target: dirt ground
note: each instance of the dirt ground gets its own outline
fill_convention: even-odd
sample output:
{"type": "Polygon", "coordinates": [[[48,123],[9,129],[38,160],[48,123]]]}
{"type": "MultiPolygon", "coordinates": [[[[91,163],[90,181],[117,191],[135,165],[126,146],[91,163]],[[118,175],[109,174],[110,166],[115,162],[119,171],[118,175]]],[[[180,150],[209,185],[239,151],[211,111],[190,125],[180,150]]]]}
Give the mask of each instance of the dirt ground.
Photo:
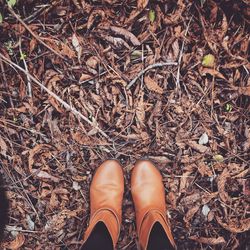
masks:
{"type": "Polygon", "coordinates": [[[119,159],[124,169],[126,184],[123,207],[123,220],[118,249],[138,249],[134,210],[130,192],[130,173],[136,160],[145,157],[151,159],[162,173],[166,190],[166,197],[173,234],[179,249],[249,249],[250,243],[250,183],[249,179],[250,145],[250,117],[249,40],[250,7],[247,0],[161,0],[157,1],[135,0],[52,0],[0,0],[0,169],[10,201],[9,219],[1,249],[62,249],[78,249],[89,219],[89,187],[94,171],[103,160],[113,158],[119,159]]]}

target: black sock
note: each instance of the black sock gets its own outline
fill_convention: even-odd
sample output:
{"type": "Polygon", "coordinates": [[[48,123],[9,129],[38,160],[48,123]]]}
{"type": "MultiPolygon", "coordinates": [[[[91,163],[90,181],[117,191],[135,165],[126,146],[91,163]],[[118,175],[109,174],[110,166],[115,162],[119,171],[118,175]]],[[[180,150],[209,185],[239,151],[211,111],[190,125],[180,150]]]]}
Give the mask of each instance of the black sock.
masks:
{"type": "Polygon", "coordinates": [[[1,177],[0,178],[0,241],[2,240],[3,236],[4,229],[8,219],[8,208],[9,206],[8,201],[6,196],[5,191],[3,187],[3,181],[1,177]]]}
{"type": "Polygon", "coordinates": [[[113,250],[113,245],[112,240],[107,228],[103,222],[99,222],[95,227],[91,233],[85,244],[82,246],[81,250],[113,250]]]}
{"type": "Polygon", "coordinates": [[[167,236],[162,226],[161,226],[159,222],[155,223],[150,234],[149,239],[147,250],[172,250],[174,249],[167,236]]]}

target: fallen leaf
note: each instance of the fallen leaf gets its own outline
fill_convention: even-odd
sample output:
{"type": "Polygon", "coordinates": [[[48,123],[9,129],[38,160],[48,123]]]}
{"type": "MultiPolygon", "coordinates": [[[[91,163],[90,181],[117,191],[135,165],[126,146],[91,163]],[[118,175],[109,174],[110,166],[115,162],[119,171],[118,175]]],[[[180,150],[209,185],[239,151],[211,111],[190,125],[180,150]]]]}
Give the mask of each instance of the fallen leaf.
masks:
{"type": "Polygon", "coordinates": [[[7,0],[7,5],[8,3],[9,7],[14,7],[16,3],[16,0],[7,0]]]}
{"type": "Polygon", "coordinates": [[[7,145],[1,136],[0,137],[0,155],[1,153],[4,157],[8,156],[5,154],[7,153],[7,149],[8,149],[7,145]]]}
{"type": "Polygon", "coordinates": [[[79,78],[80,82],[88,81],[88,80],[92,79],[92,76],[88,74],[83,73],[80,78],[80,80],[79,78]]]}
{"type": "Polygon", "coordinates": [[[21,233],[19,233],[13,241],[7,243],[3,243],[3,247],[4,247],[11,250],[16,250],[20,249],[23,245],[25,241],[25,236],[21,233]]]}
{"type": "Polygon", "coordinates": [[[33,231],[35,229],[35,225],[34,220],[33,222],[30,216],[30,215],[27,214],[26,216],[26,220],[28,227],[29,230],[33,231]]]}
{"type": "Polygon", "coordinates": [[[200,161],[197,163],[197,167],[199,172],[202,176],[203,177],[206,175],[210,177],[214,176],[213,175],[213,173],[209,165],[208,165],[202,161],[200,161]]]}
{"type": "Polygon", "coordinates": [[[64,210],[63,210],[59,213],[52,216],[50,220],[48,220],[45,226],[45,230],[48,232],[51,232],[58,231],[63,228],[66,224],[66,220],[77,215],[77,211],[71,211],[66,209],[64,210]]]}
{"type": "Polygon", "coordinates": [[[149,13],[149,19],[152,24],[155,20],[156,16],[156,15],[154,10],[150,10],[149,13]]]}
{"type": "Polygon", "coordinates": [[[246,139],[246,140],[243,144],[244,151],[247,152],[248,149],[249,151],[250,147],[250,128],[247,128],[246,126],[245,130],[245,134],[244,132],[246,139]]]}
{"type": "Polygon", "coordinates": [[[163,89],[158,85],[156,81],[155,81],[151,78],[149,76],[145,76],[144,79],[145,84],[147,88],[151,91],[153,91],[159,94],[163,94],[163,89]]]}
{"type": "Polygon", "coordinates": [[[209,74],[215,77],[223,79],[226,81],[228,80],[218,71],[214,69],[204,67],[201,69],[200,70],[201,75],[204,75],[209,74]]]}
{"type": "Polygon", "coordinates": [[[197,205],[193,207],[188,210],[188,211],[184,217],[183,221],[184,220],[186,224],[189,224],[189,222],[193,217],[199,209],[200,207],[200,205],[197,205]]]}
{"type": "Polygon", "coordinates": [[[101,20],[105,17],[105,12],[103,10],[97,9],[95,10],[93,10],[89,16],[88,19],[87,24],[87,28],[88,30],[92,27],[95,22],[95,21],[99,16],[101,20]]]}
{"type": "Polygon", "coordinates": [[[201,153],[205,153],[208,149],[209,148],[203,145],[201,145],[193,141],[190,141],[186,143],[188,144],[188,145],[195,150],[201,153]]]}
{"type": "Polygon", "coordinates": [[[186,188],[188,180],[188,176],[193,173],[194,166],[192,165],[187,165],[189,166],[185,167],[184,171],[185,171],[182,175],[180,180],[179,191],[180,193],[185,192],[186,192],[186,188]]]}
{"type": "Polygon", "coordinates": [[[202,66],[210,68],[214,68],[215,64],[215,57],[211,54],[207,54],[209,55],[205,55],[203,58],[202,62],[202,66]]]}
{"type": "Polygon", "coordinates": [[[213,156],[213,159],[218,162],[223,162],[224,161],[224,157],[222,155],[218,154],[217,154],[213,156]]]}
{"type": "Polygon", "coordinates": [[[200,243],[211,245],[215,245],[224,244],[226,243],[225,239],[223,237],[213,238],[200,237],[196,236],[190,236],[189,239],[196,241],[200,243]]]}
{"type": "Polygon", "coordinates": [[[145,120],[145,114],[144,99],[144,94],[141,90],[141,94],[140,92],[139,97],[136,109],[136,115],[138,122],[140,126],[145,126],[144,122],[145,120]]]}
{"type": "Polygon", "coordinates": [[[122,38],[109,36],[105,36],[104,39],[111,43],[116,47],[119,48],[123,45],[124,46],[128,49],[130,49],[130,47],[127,42],[125,42],[122,38]]]}
{"type": "Polygon", "coordinates": [[[202,214],[206,217],[207,217],[210,211],[210,209],[208,205],[206,203],[204,206],[203,204],[202,210],[202,214]]]}
{"type": "Polygon", "coordinates": [[[59,178],[55,177],[48,173],[42,170],[36,171],[38,170],[33,170],[33,172],[32,170],[33,174],[39,178],[46,180],[50,180],[54,182],[59,182],[59,178]]]}
{"type": "Polygon", "coordinates": [[[142,9],[143,9],[147,6],[148,2],[148,0],[138,0],[137,3],[137,8],[142,9]]]}
{"type": "Polygon", "coordinates": [[[219,224],[224,228],[229,231],[233,233],[241,233],[250,230],[250,218],[244,219],[239,220],[238,218],[236,219],[230,219],[228,223],[224,223],[220,217],[216,216],[216,219],[219,224]]]}
{"type": "Polygon", "coordinates": [[[219,195],[222,201],[224,201],[226,203],[231,202],[231,199],[228,194],[225,190],[225,183],[227,182],[227,178],[231,177],[230,176],[229,172],[227,168],[226,167],[220,175],[219,174],[218,180],[217,182],[219,195]]]}
{"type": "Polygon", "coordinates": [[[149,160],[150,159],[154,161],[156,161],[163,164],[171,163],[172,161],[168,158],[165,156],[149,156],[149,160]]]}
{"type": "Polygon", "coordinates": [[[82,54],[82,48],[80,44],[79,40],[75,33],[74,33],[72,37],[72,44],[74,48],[77,53],[78,57],[79,62],[82,54]]]}
{"type": "Polygon", "coordinates": [[[250,96],[250,86],[245,86],[247,87],[238,87],[238,90],[239,94],[250,96]]]}
{"type": "Polygon", "coordinates": [[[95,56],[91,56],[91,57],[87,59],[86,64],[87,66],[93,69],[97,69],[97,67],[99,63],[99,59],[95,56]]]}
{"type": "Polygon", "coordinates": [[[209,140],[208,137],[207,133],[205,131],[205,134],[204,132],[200,138],[198,143],[201,145],[207,144],[209,140]]]}
{"type": "Polygon", "coordinates": [[[135,46],[139,46],[141,44],[139,40],[138,40],[136,36],[126,29],[119,27],[114,26],[110,26],[110,30],[114,32],[116,34],[124,36],[124,37],[130,41],[131,41],[131,43],[135,46]]]}

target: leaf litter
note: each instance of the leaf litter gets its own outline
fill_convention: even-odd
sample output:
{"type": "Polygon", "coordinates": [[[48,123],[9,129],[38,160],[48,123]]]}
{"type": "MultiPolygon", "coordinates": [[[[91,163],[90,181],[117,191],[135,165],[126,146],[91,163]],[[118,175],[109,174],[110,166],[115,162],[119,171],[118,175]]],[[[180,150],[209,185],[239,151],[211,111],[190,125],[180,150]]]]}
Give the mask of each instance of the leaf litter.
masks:
{"type": "Polygon", "coordinates": [[[3,245],[7,249],[30,248],[55,249],[78,249],[82,242],[82,235],[87,226],[89,215],[89,188],[95,169],[105,159],[116,158],[122,162],[126,179],[126,190],[123,206],[123,220],[118,249],[137,249],[135,216],[129,192],[129,180],[133,162],[142,157],[148,157],[160,168],[163,177],[173,233],[179,249],[246,249],[250,226],[249,219],[250,91],[248,51],[249,45],[249,7],[246,0],[169,1],[76,1],[31,1],[25,6],[21,1],[13,1],[11,9],[5,1],[0,1],[2,20],[0,24],[0,150],[1,174],[4,178],[10,203],[10,215],[3,245]],[[29,82],[31,82],[32,95],[29,94],[29,82]]]}

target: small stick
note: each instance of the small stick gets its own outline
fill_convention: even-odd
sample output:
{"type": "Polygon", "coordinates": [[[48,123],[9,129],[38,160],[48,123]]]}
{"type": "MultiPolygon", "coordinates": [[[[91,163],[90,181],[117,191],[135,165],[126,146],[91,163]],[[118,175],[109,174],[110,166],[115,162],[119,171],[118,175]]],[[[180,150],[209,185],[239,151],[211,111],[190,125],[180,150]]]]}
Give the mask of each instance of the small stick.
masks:
{"type": "Polygon", "coordinates": [[[11,61],[4,56],[0,54],[0,58],[2,58],[2,60],[6,62],[13,67],[17,68],[18,69],[27,75],[31,80],[37,84],[50,95],[63,105],[66,109],[72,112],[75,116],[79,117],[89,124],[98,131],[106,138],[110,140],[112,139],[105,133],[105,132],[101,130],[97,124],[96,120],[93,117],[93,121],[90,120],[73,107],[63,100],[57,95],[46,87],[38,80],[27,71],[15,63],[11,61]]]}
{"type": "Polygon", "coordinates": [[[131,82],[127,85],[126,89],[128,90],[137,80],[149,70],[154,68],[166,66],[176,66],[179,64],[176,62],[166,62],[162,63],[157,63],[150,65],[141,71],[139,73],[134,79],[130,81],[131,82]]]}
{"type": "MultiPolygon", "coordinates": [[[[179,91],[180,89],[180,71],[181,63],[183,55],[184,48],[185,44],[185,39],[183,39],[183,40],[179,56],[178,63],[177,75],[176,80],[176,86],[179,91]]],[[[185,31],[184,37],[185,36],[186,38],[190,25],[190,24],[193,18],[193,16],[192,16],[189,22],[185,31]]]]}
{"type": "Polygon", "coordinates": [[[14,11],[11,7],[8,7],[9,12],[26,28],[34,38],[48,49],[54,53],[61,58],[65,60],[66,60],[63,56],[52,48],[50,47],[43,41],[42,40],[39,36],[32,31],[28,26],[14,11]]]}
{"type": "MultiPolygon", "coordinates": [[[[21,36],[19,40],[19,45],[20,57],[23,62],[25,68],[25,72],[26,70],[28,73],[28,69],[27,64],[25,60],[25,57],[22,51],[21,42],[21,36]]],[[[31,81],[29,75],[26,75],[27,77],[28,94],[28,96],[32,98],[32,94],[31,81]]]]}
{"type": "Polygon", "coordinates": [[[6,89],[6,91],[9,95],[9,100],[12,108],[14,108],[14,106],[12,98],[10,93],[9,92],[9,88],[7,86],[7,80],[4,67],[3,62],[4,61],[0,60],[0,66],[3,76],[3,81],[4,79],[3,83],[6,89]]]}

